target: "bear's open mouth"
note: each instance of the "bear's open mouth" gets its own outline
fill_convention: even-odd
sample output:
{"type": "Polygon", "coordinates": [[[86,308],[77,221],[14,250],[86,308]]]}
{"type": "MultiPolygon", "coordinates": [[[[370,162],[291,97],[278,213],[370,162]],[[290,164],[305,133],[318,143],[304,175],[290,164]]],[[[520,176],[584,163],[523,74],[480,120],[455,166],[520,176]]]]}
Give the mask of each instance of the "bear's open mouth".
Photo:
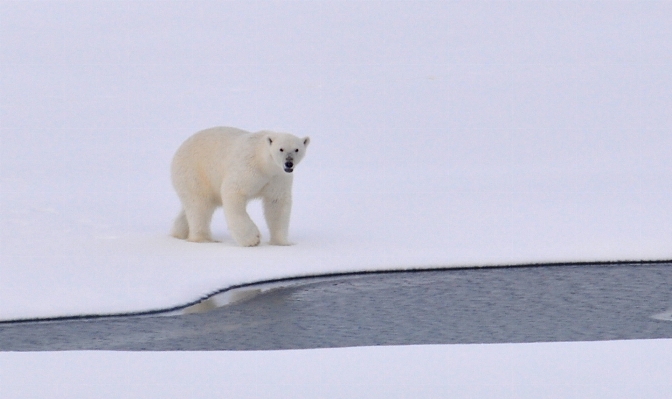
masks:
{"type": "Polygon", "coordinates": [[[293,172],[293,168],[284,168],[284,171],[287,173],[291,173],[293,172]]]}

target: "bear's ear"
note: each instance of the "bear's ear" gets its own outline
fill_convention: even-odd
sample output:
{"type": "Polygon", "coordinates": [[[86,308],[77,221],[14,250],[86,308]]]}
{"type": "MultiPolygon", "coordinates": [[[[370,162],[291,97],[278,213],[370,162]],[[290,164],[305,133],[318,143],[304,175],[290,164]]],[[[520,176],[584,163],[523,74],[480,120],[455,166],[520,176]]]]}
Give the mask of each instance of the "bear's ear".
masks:
{"type": "Polygon", "coordinates": [[[268,140],[269,145],[273,145],[272,144],[273,141],[271,137],[267,137],[267,142],[268,140]]]}
{"type": "Polygon", "coordinates": [[[307,147],[310,142],[310,137],[304,137],[303,140],[304,147],[307,147]]]}

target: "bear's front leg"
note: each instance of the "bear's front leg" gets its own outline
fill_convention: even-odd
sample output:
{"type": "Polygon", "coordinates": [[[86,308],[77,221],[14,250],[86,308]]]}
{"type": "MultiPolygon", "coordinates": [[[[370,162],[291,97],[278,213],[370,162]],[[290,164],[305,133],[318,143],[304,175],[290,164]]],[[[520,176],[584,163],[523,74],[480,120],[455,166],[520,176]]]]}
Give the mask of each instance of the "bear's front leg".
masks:
{"type": "Polygon", "coordinates": [[[271,236],[270,241],[270,245],[292,245],[292,243],[288,241],[288,233],[292,201],[291,199],[291,195],[285,195],[280,197],[264,197],[263,202],[265,218],[267,222],[271,236]]]}
{"type": "Polygon", "coordinates": [[[249,216],[246,210],[247,203],[247,199],[244,195],[230,194],[222,194],[222,205],[224,210],[226,222],[230,232],[235,241],[241,246],[256,246],[260,243],[261,235],[257,227],[249,216]]]}

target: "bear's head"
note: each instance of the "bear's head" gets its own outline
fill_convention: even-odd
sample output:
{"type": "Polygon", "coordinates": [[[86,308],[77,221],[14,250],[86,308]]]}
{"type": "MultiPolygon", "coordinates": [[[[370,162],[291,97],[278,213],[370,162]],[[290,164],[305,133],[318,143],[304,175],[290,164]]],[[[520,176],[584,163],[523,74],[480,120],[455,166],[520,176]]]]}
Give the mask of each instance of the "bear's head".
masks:
{"type": "Polygon", "coordinates": [[[284,133],[270,133],[266,135],[266,142],[270,151],[271,156],[275,164],[287,173],[292,173],[296,165],[303,159],[308,145],[310,141],[309,137],[300,138],[290,134],[284,133]]]}

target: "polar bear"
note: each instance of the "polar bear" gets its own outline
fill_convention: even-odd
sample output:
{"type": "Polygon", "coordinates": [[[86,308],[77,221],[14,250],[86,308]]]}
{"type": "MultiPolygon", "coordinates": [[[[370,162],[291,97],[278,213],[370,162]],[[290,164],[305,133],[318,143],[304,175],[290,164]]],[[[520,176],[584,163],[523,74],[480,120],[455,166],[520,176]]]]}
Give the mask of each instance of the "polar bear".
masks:
{"type": "Polygon", "coordinates": [[[288,235],[292,198],[293,169],[303,159],[310,137],[299,138],[291,134],[266,131],[253,133],[230,127],[216,127],[198,132],[189,138],[179,147],[172,161],[171,170],[172,183],[184,207],[173,224],[172,236],[194,242],[211,242],[210,222],[216,208],[222,205],[229,231],[236,242],[242,246],[257,246],[260,242],[261,236],[259,230],[246,211],[247,204],[251,199],[259,198],[263,200],[264,213],[270,232],[270,245],[290,245],[288,235]]]}

